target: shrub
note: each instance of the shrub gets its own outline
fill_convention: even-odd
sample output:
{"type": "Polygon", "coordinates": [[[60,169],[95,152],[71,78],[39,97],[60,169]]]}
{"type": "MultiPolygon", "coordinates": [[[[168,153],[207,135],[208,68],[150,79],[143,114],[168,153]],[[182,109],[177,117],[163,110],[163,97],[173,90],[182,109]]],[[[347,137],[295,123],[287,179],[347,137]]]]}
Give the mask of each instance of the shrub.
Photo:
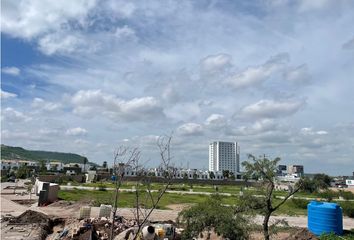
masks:
{"type": "Polygon", "coordinates": [[[354,199],[354,195],[353,193],[349,191],[345,191],[341,190],[339,193],[339,196],[343,197],[345,200],[350,200],[354,199]]]}
{"type": "Polygon", "coordinates": [[[328,202],[331,202],[333,199],[338,197],[338,193],[331,190],[326,190],[317,194],[319,195],[318,196],[323,199],[324,199],[328,202]]]}
{"type": "Polygon", "coordinates": [[[182,234],[182,239],[192,239],[201,235],[205,231],[209,232],[213,230],[219,235],[224,236],[222,238],[239,240],[244,239],[248,239],[249,230],[250,226],[248,222],[248,218],[244,217],[243,213],[235,213],[234,209],[230,207],[222,205],[220,196],[213,196],[205,202],[197,204],[189,209],[184,210],[179,214],[178,221],[185,225],[185,229],[182,234]]]}
{"type": "Polygon", "coordinates": [[[1,182],[7,182],[8,181],[8,177],[5,175],[3,176],[1,176],[1,182]]]}
{"type": "Polygon", "coordinates": [[[320,240],[334,240],[341,239],[334,233],[330,233],[328,234],[321,234],[320,238],[319,236],[320,240]]]}
{"type": "Polygon", "coordinates": [[[107,191],[106,186],[107,185],[101,184],[100,184],[98,188],[99,191],[107,191]]]}
{"type": "Polygon", "coordinates": [[[344,235],[342,236],[337,236],[336,234],[332,233],[327,234],[323,234],[318,238],[321,240],[336,240],[349,239],[347,240],[351,239],[354,239],[354,233],[352,232],[348,232],[350,233],[344,233],[344,235]]]}
{"type": "Polygon", "coordinates": [[[341,202],[340,204],[343,210],[344,215],[345,215],[351,218],[354,218],[354,203],[349,201],[345,201],[347,202],[341,202]]]}
{"type": "Polygon", "coordinates": [[[308,206],[309,201],[304,199],[300,199],[292,198],[291,200],[292,204],[293,204],[298,208],[303,209],[307,209],[307,204],[308,206]]]}

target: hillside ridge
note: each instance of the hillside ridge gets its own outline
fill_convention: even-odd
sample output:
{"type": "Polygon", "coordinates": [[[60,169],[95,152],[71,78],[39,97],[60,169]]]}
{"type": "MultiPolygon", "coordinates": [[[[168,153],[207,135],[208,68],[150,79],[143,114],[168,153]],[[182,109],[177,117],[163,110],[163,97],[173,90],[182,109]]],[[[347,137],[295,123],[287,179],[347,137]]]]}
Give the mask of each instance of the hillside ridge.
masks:
{"type": "Polygon", "coordinates": [[[28,150],[21,147],[8,146],[3,144],[1,144],[1,159],[6,159],[8,160],[17,159],[33,161],[43,161],[41,160],[50,161],[60,161],[64,163],[83,163],[85,157],[78,154],[72,153],[57,152],[53,151],[32,150],[28,150]]]}

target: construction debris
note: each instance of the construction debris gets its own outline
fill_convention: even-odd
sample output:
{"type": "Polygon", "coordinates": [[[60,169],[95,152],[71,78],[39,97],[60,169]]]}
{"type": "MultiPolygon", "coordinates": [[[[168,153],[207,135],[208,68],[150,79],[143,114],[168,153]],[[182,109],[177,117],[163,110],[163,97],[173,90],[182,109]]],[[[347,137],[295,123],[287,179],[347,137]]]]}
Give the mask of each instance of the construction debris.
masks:
{"type": "MultiPolygon", "coordinates": [[[[71,239],[75,240],[88,239],[100,239],[105,240],[109,239],[111,231],[112,221],[105,217],[99,217],[97,218],[86,218],[81,220],[72,218],[66,220],[64,225],[59,229],[58,229],[50,236],[46,239],[55,240],[67,240],[71,239]]],[[[114,236],[135,225],[137,223],[133,220],[127,220],[119,216],[119,221],[115,221],[114,226],[114,236]]]]}
{"type": "Polygon", "coordinates": [[[50,217],[42,213],[30,210],[24,211],[24,213],[17,217],[7,216],[3,218],[4,222],[1,229],[2,239],[19,239],[38,240],[44,240],[52,228],[53,222],[50,217]]]}
{"type": "Polygon", "coordinates": [[[26,211],[17,217],[10,219],[9,223],[11,224],[18,223],[22,223],[26,224],[30,223],[35,224],[48,224],[49,226],[51,219],[47,215],[42,213],[30,210],[28,210],[26,211]]]}

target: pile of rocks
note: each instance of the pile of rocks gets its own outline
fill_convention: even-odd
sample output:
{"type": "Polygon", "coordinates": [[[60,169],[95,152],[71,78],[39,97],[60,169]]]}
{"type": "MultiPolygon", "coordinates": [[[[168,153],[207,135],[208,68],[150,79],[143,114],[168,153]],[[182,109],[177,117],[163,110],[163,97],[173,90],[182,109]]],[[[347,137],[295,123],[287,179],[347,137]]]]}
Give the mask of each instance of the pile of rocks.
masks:
{"type": "MultiPolygon", "coordinates": [[[[74,239],[79,239],[77,240],[85,239],[89,236],[94,239],[106,240],[110,238],[112,222],[112,220],[105,217],[99,218],[89,218],[81,220],[76,220],[72,219],[67,221],[61,230],[56,233],[53,239],[63,240],[74,239]]],[[[118,217],[114,224],[113,234],[114,236],[135,225],[137,223],[133,220],[128,220],[122,217],[118,217]]]]}

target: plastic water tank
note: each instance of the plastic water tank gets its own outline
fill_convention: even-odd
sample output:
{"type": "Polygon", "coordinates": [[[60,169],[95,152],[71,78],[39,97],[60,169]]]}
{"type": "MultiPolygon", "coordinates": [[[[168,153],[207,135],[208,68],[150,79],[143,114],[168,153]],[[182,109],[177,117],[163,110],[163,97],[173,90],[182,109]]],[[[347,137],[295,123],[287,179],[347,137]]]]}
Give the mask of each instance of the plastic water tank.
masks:
{"type": "Polygon", "coordinates": [[[312,201],[307,205],[308,213],[308,229],[313,233],[318,236],[324,233],[330,233],[332,232],[338,235],[343,235],[343,223],[342,208],[338,204],[334,203],[312,201]]]}

